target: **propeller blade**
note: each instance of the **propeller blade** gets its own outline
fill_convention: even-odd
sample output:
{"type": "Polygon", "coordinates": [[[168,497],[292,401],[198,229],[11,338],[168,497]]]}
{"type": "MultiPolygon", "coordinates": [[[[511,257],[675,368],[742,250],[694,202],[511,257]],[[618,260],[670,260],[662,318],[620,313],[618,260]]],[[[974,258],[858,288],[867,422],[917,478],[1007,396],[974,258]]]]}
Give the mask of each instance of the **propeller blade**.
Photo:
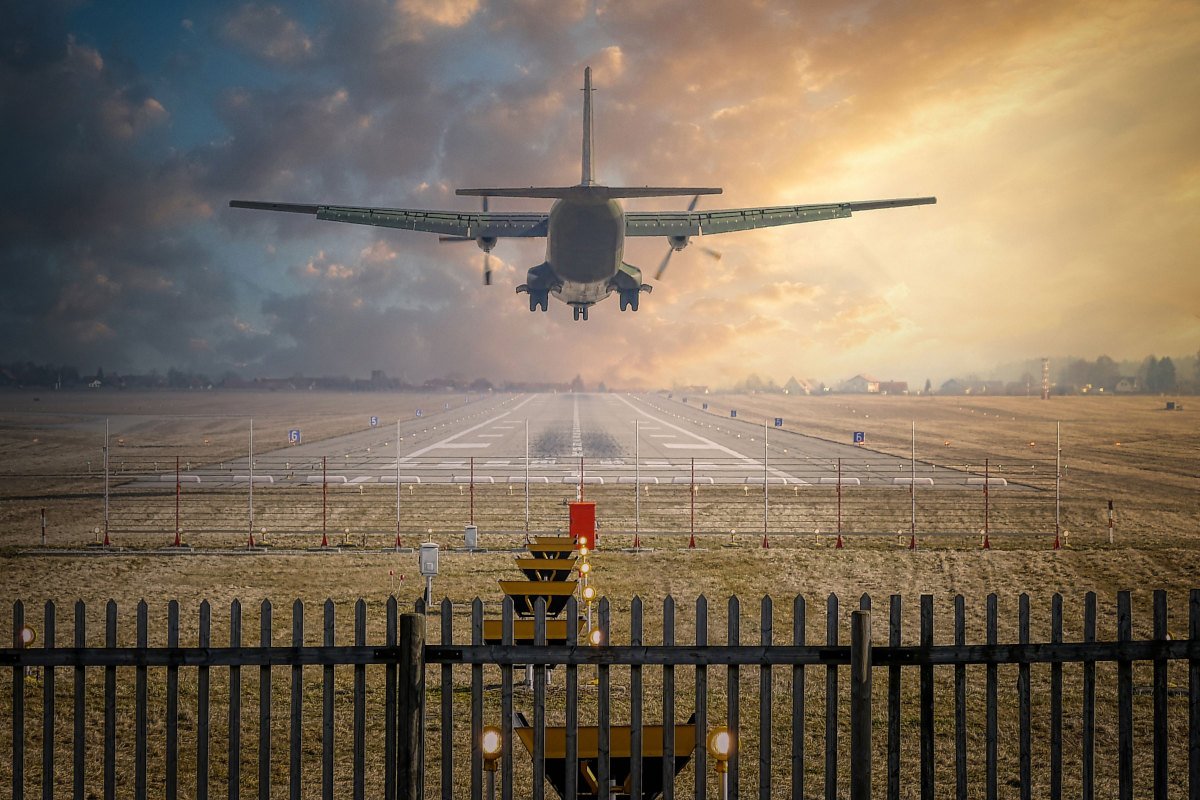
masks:
{"type": "Polygon", "coordinates": [[[698,194],[693,197],[688,206],[687,209],[688,212],[694,211],[697,205],[701,195],[698,194]]]}
{"type": "Polygon", "coordinates": [[[483,195],[481,198],[482,202],[481,204],[483,213],[488,213],[489,207],[489,199],[487,195],[483,195]]]}
{"type": "Polygon", "coordinates": [[[490,259],[491,261],[490,253],[485,251],[484,254],[483,281],[485,286],[490,286],[492,283],[492,273],[490,259]]]}
{"type": "Polygon", "coordinates": [[[664,258],[660,264],[656,273],[655,274],[655,280],[660,279],[665,271],[674,252],[675,252],[673,248],[669,248],[664,258]]]}

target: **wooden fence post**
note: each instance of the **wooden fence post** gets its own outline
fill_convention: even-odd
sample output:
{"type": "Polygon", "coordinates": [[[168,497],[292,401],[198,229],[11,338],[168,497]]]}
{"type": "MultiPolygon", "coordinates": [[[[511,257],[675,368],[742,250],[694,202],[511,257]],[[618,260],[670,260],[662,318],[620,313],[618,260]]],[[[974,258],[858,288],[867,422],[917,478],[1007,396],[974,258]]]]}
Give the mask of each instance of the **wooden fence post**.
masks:
{"type": "Polygon", "coordinates": [[[399,679],[398,772],[398,789],[400,800],[417,800],[420,796],[422,763],[421,759],[422,719],[423,715],[425,620],[423,615],[405,613],[400,620],[399,661],[399,679]]]}
{"type": "Polygon", "coordinates": [[[871,735],[872,724],[871,639],[871,612],[867,610],[856,610],[851,615],[851,800],[871,800],[872,752],[871,735]]]}

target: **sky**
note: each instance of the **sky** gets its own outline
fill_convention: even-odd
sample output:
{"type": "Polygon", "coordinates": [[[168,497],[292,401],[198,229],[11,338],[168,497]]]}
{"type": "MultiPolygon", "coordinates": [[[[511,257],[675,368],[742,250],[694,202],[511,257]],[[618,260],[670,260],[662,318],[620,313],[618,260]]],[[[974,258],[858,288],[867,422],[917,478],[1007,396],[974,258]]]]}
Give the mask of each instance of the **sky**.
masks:
{"type": "MultiPolygon", "coordinates": [[[[604,380],[613,385],[733,384],[752,373],[783,383],[791,374],[835,383],[860,373],[923,384],[1049,354],[1121,359],[1196,353],[1200,343],[1200,4],[1193,2],[770,2],[563,0],[355,0],[303,3],[0,1],[0,362],[29,360],[129,372],[174,367],[211,374],[367,376],[374,368],[412,382],[443,376],[524,381],[604,380]],[[578,324],[561,302],[535,314],[513,289],[544,256],[544,240],[502,240],[494,251],[495,285],[483,287],[478,247],[439,244],[437,236],[228,208],[230,198],[469,211],[478,207],[458,186],[570,185],[579,181],[582,71],[594,68],[597,178],[601,183],[722,186],[725,194],[700,200],[707,209],[936,195],[938,205],[858,213],[849,219],[706,237],[720,261],[688,247],[633,315],[609,297],[578,324]]],[[[651,275],[668,248],[665,239],[628,241],[624,259],[651,275]]],[[[628,201],[630,210],[678,209],[688,198],[628,201]]],[[[492,210],[546,210],[548,201],[495,200],[492,210]]]]}

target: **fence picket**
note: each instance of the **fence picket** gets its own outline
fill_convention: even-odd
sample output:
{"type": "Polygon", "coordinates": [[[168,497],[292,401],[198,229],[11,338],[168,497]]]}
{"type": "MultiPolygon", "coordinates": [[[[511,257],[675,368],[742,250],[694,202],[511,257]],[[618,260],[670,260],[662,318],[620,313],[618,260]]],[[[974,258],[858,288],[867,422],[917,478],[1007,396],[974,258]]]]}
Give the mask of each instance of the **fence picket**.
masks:
{"type": "MultiPolygon", "coordinates": [[[[921,763],[920,778],[922,800],[933,800],[935,788],[935,750],[933,666],[927,663],[920,666],[920,759],[921,763]]],[[[920,647],[926,651],[933,646],[934,622],[933,595],[925,594],[920,596],[920,647]]]]}
{"type": "MultiPolygon", "coordinates": [[[[771,746],[772,696],[772,667],[768,664],[763,664],[759,671],[759,794],[760,800],[771,800],[771,762],[772,750],[771,746]]],[[[771,598],[765,595],[761,600],[760,619],[760,642],[763,647],[770,647],[772,643],[773,627],[773,610],[771,598]]]]}
{"type": "MultiPolygon", "coordinates": [[[[1062,793],[1062,667],[1061,663],[1052,663],[1051,668],[1050,701],[1051,709],[1050,732],[1050,800],[1060,800],[1062,793]]],[[[1061,643],[1063,635],[1062,602],[1062,594],[1056,593],[1052,596],[1051,613],[1051,643],[1061,643]]]]}
{"type": "MultiPolygon", "coordinates": [[[[1200,658],[1192,657],[1189,662],[1188,668],[1189,676],[1189,742],[1188,746],[1189,758],[1188,772],[1189,776],[1189,800],[1200,800],[1200,658]]],[[[1200,589],[1194,589],[1190,591],[1189,604],[1189,640],[1193,643],[1200,641],[1200,589]]]]}
{"type": "MultiPolygon", "coordinates": [[[[145,800],[147,795],[146,775],[147,747],[147,669],[144,664],[135,667],[135,722],[134,795],[137,800],[145,800]]],[[[148,611],[146,601],[140,600],[136,608],[136,646],[140,649],[145,649],[148,643],[147,620],[148,611]]]]}
{"type": "MultiPolygon", "coordinates": [[[[985,745],[985,788],[987,800],[997,800],[998,795],[997,774],[998,741],[997,724],[997,686],[998,678],[997,665],[989,662],[986,666],[986,683],[985,692],[986,696],[985,745]]],[[[998,597],[993,592],[986,597],[986,641],[988,645],[996,645],[998,641],[997,625],[998,607],[998,597]]]]}
{"type": "MultiPolygon", "coordinates": [[[[178,665],[172,664],[167,667],[167,676],[165,764],[165,792],[166,800],[177,800],[178,732],[178,665]]],[[[179,647],[179,605],[175,599],[168,602],[168,618],[167,645],[169,649],[179,647]]]]}
{"type": "MultiPolygon", "coordinates": [[[[197,683],[197,745],[196,794],[197,800],[207,800],[209,784],[210,710],[210,681],[209,666],[202,665],[198,668],[197,683]]],[[[198,645],[202,650],[211,646],[211,606],[206,599],[200,603],[199,616],[198,645]]]]}
{"type": "MultiPolygon", "coordinates": [[[[73,674],[74,681],[73,690],[74,707],[73,712],[73,800],[85,800],[86,712],[86,668],[81,664],[74,667],[73,674]]],[[[74,607],[74,647],[82,650],[86,645],[86,608],[83,600],[78,600],[74,607]]]]}
{"type": "MultiPolygon", "coordinates": [[[[335,734],[334,723],[334,665],[323,666],[322,675],[323,707],[322,712],[322,796],[325,800],[334,800],[334,738],[335,734]]],[[[335,608],[332,599],[326,599],[323,608],[323,644],[329,648],[335,644],[335,608]]]]}
{"type": "MultiPolygon", "coordinates": [[[[578,667],[572,663],[566,666],[565,753],[565,792],[567,797],[576,797],[579,774],[578,757],[578,667]]],[[[565,616],[568,621],[566,645],[573,647],[578,645],[578,603],[573,594],[567,601],[565,616]]],[[[511,641],[512,598],[506,597],[505,602],[507,641],[511,641]]],[[[508,695],[508,704],[504,713],[510,718],[512,711],[511,690],[508,695]]],[[[511,780],[511,763],[509,763],[507,774],[511,780]]],[[[501,800],[511,800],[511,792],[501,800]]],[[[511,667],[509,667],[509,682],[511,685],[511,667]]],[[[506,733],[505,742],[510,738],[510,734],[506,733]]]]}
{"type": "MultiPolygon", "coordinates": [[[[1084,660],[1082,667],[1082,675],[1081,792],[1082,800],[1094,800],[1095,693],[1095,660],[1084,660]]],[[[1087,644],[1095,642],[1096,634],[1097,598],[1095,591],[1085,594],[1083,628],[1083,642],[1087,644]]]]}
{"type": "MultiPolygon", "coordinates": [[[[12,739],[12,800],[24,800],[24,719],[25,667],[14,665],[12,675],[12,717],[11,721],[12,739]]],[[[22,600],[16,600],[13,605],[12,646],[18,649],[25,645],[21,638],[24,625],[24,606],[22,600]]]]}
{"type": "MultiPolygon", "coordinates": [[[[837,800],[838,753],[837,749],[838,733],[837,727],[838,713],[838,667],[831,663],[826,669],[826,709],[825,732],[825,766],[824,783],[826,800],[837,800]]],[[[826,644],[831,647],[838,646],[838,597],[831,593],[827,599],[826,634],[826,644]]]]}
{"type": "MultiPolygon", "coordinates": [[[[792,800],[803,800],[804,796],[805,770],[804,766],[805,750],[805,669],[803,664],[795,663],[792,668],[792,705],[791,796],[792,800]]],[[[797,595],[793,602],[793,645],[799,647],[804,646],[806,641],[806,610],[804,597],[797,595]]]]}
{"type": "MultiPolygon", "coordinates": [[[[697,747],[695,761],[695,772],[696,778],[694,788],[695,800],[706,800],[708,772],[707,767],[707,749],[705,745],[708,732],[708,682],[707,667],[701,664],[695,667],[695,690],[697,737],[697,747]]],[[[698,650],[708,646],[708,613],[707,598],[702,594],[696,599],[695,645],[698,650]]]]}
{"type": "MultiPolygon", "coordinates": [[[[473,800],[482,800],[482,773],[483,761],[481,743],[483,720],[483,664],[473,664],[471,670],[470,749],[470,795],[473,800]]],[[[471,642],[475,645],[483,644],[483,601],[477,597],[471,603],[471,642]]]]}
{"type": "MultiPolygon", "coordinates": [[[[631,797],[642,797],[643,777],[643,694],[642,667],[638,665],[631,665],[630,670],[630,760],[631,797]]],[[[642,602],[639,596],[634,596],[631,602],[630,615],[630,647],[642,647],[642,602]]]]}
{"type": "MultiPolygon", "coordinates": [[[[1032,800],[1031,761],[1031,700],[1030,667],[1029,662],[1023,662],[1018,665],[1018,686],[1019,756],[1019,779],[1021,800],[1032,800]]],[[[1019,643],[1028,645],[1030,636],[1030,616],[1029,597],[1026,592],[1019,595],[1018,615],[1019,643]]]]}
{"type": "MultiPolygon", "coordinates": [[[[887,779],[887,795],[890,800],[899,800],[900,794],[901,680],[902,680],[900,664],[889,666],[887,726],[888,730],[887,779]]],[[[900,595],[891,595],[889,606],[889,647],[900,647],[902,640],[902,599],[900,595]]]]}
{"type": "MultiPolygon", "coordinates": [[[[741,745],[740,728],[740,667],[736,664],[731,664],[726,667],[727,724],[733,743],[727,766],[729,787],[725,800],[737,800],[740,794],[740,774],[739,770],[741,745]]],[[[740,601],[735,595],[728,600],[728,646],[740,646],[740,601]]]]}
{"type": "MultiPolygon", "coordinates": [[[[1133,735],[1132,712],[1133,703],[1132,680],[1132,663],[1126,658],[1117,658],[1118,702],[1118,796],[1120,800],[1133,800],[1133,735]]],[[[1132,639],[1131,599],[1129,591],[1122,591],[1117,593],[1117,642],[1125,642],[1132,639]]]]}
{"type": "MultiPolygon", "coordinates": [[[[513,719],[513,668],[511,664],[501,665],[502,683],[501,706],[502,756],[502,800],[512,800],[513,792],[513,719]]],[[[568,764],[572,763],[576,722],[571,721],[571,705],[577,701],[573,694],[576,689],[573,683],[576,667],[569,664],[567,689],[568,695],[567,748],[568,764]]],[[[502,643],[512,645],[514,634],[513,630],[514,604],[512,597],[506,595],[502,604],[502,643]]],[[[574,619],[577,609],[575,597],[568,600],[568,619],[574,619]]],[[[576,630],[568,625],[568,644],[575,644],[576,630]]],[[[568,775],[568,785],[573,787],[578,775],[568,775]]]]}
{"type": "MultiPolygon", "coordinates": [[[[365,800],[366,702],[366,664],[355,664],[354,669],[353,700],[354,711],[353,728],[353,743],[352,747],[354,768],[352,792],[354,800],[365,800]]],[[[354,640],[357,647],[366,647],[366,604],[360,597],[355,604],[354,640]]],[[[267,796],[259,800],[270,800],[267,796]]]]}
{"type": "MultiPolygon", "coordinates": [[[[538,663],[534,665],[534,683],[533,700],[534,722],[533,785],[533,800],[543,800],[545,795],[545,753],[546,731],[545,706],[546,692],[546,665],[538,663]]],[[[547,641],[546,624],[546,597],[538,597],[534,603],[534,644],[538,647],[544,647],[547,641]]]]}
{"type": "MultiPolygon", "coordinates": [[[[610,796],[611,764],[611,719],[610,714],[611,698],[610,669],[608,665],[602,664],[597,667],[598,682],[597,701],[598,736],[597,777],[599,788],[598,797],[602,800],[607,800],[610,796]]],[[[602,597],[598,605],[598,621],[601,632],[601,641],[603,646],[611,646],[610,605],[607,597],[602,597]]]]}
{"type": "MultiPolygon", "coordinates": [[[[956,800],[967,800],[967,727],[966,704],[966,664],[956,664],[954,668],[955,726],[955,784],[956,800]]],[[[954,598],[954,641],[957,646],[965,645],[965,601],[963,595],[957,594],[954,598]]]]}
{"type": "MultiPolygon", "coordinates": [[[[53,800],[54,795],[55,755],[55,668],[49,664],[44,671],[43,696],[43,707],[42,796],[43,800],[53,800]]],[[[53,650],[56,646],[56,624],[55,604],[48,600],[44,607],[44,649],[53,650]]]]}
{"type": "MultiPolygon", "coordinates": [[[[441,722],[440,773],[441,797],[445,800],[453,800],[455,767],[454,752],[454,733],[453,664],[443,663],[440,669],[440,702],[441,722]]],[[[440,642],[445,643],[453,642],[453,607],[449,598],[443,598],[440,605],[440,642]]]]}
{"type": "MultiPolygon", "coordinates": [[[[300,800],[302,792],[302,775],[301,768],[303,717],[303,666],[295,662],[291,667],[291,685],[289,735],[289,800],[300,800]]],[[[301,599],[295,599],[292,608],[292,645],[297,648],[304,647],[304,607],[301,599]]],[[[394,765],[390,763],[384,767],[394,775],[394,765]]],[[[387,800],[393,800],[393,795],[389,794],[387,800]]]]}
{"type": "MultiPolygon", "coordinates": [[[[675,772],[674,768],[675,738],[675,696],[674,665],[663,665],[663,729],[662,800],[674,800],[674,784],[675,772]]],[[[673,597],[668,594],[663,603],[663,646],[674,646],[675,630],[675,607],[673,597]]],[[[701,740],[702,736],[697,736],[697,743],[701,740]]]]}
{"type": "MultiPolygon", "coordinates": [[[[228,736],[228,748],[227,752],[228,762],[228,800],[238,800],[240,789],[241,733],[240,725],[241,719],[241,688],[240,665],[231,665],[229,669],[228,736]]],[[[234,599],[231,604],[230,623],[230,648],[241,648],[241,605],[239,599],[234,599]]]]}
{"type": "MultiPolygon", "coordinates": [[[[258,764],[258,800],[270,800],[271,790],[271,764],[272,742],[271,733],[272,707],[272,678],[270,665],[261,665],[259,672],[259,741],[258,764]]],[[[260,605],[260,645],[265,648],[271,648],[273,639],[272,626],[272,603],[265,598],[260,605]]]]}
{"type": "MultiPolygon", "coordinates": [[[[1154,800],[1166,800],[1168,792],[1167,729],[1167,662],[1165,658],[1160,658],[1153,661],[1153,792],[1154,800]]],[[[1167,597],[1165,591],[1157,590],[1153,594],[1153,636],[1155,640],[1163,641],[1167,639],[1167,597]]]]}
{"type": "MultiPolygon", "coordinates": [[[[115,765],[116,751],[116,666],[109,666],[105,668],[104,685],[104,747],[103,760],[104,800],[115,800],[116,791],[115,787],[116,773],[115,765]]],[[[117,607],[115,601],[109,600],[106,605],[105,646],[109,649],[117,647],[117,607]]]]}

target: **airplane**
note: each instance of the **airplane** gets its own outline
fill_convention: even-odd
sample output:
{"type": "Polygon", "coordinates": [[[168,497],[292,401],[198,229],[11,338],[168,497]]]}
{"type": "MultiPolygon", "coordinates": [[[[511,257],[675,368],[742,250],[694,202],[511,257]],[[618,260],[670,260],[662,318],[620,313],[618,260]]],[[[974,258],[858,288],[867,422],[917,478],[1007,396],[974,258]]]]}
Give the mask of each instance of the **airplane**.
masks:
{"type": "Polygon", "coordinates": [[[721,194],[721,187],[617,187],[598,184],[594,176],[591,67],[585,67],[581,183],[570,187],[458,188],[456,195],[481,197],[481,213],[232,200],[230,207],[308,214],[323,220],[436,233],[446,242],[474,242],[484,251],[483,284],[491,285],[490,253],[500,238],[546,238],[546,261],[529,269],[525,283],[516,287],[517,294],[527,293],[530,311],[547,311],[550,294],[573,308],[574,320],[588,320],[588,309],[615,291],[620,299],[620,310],[638,311],[640,294],[652,292],[652,285],[642,282],[642,270],[623,261],[625,238],[665,236],[669,248],[654,277],[661,278],[673,253],[688,247],[691,238],[744,230],[850,217],[853,212],[937,203],[935,197],[928,197],[702,211],[694,210],[701,195],[721,194]],[[625,212],[619,201],[623,198],[693,196],[686,211],[625,212]],[[489,197],[554,199],[549,213],[489,213],[489,197]]]}

